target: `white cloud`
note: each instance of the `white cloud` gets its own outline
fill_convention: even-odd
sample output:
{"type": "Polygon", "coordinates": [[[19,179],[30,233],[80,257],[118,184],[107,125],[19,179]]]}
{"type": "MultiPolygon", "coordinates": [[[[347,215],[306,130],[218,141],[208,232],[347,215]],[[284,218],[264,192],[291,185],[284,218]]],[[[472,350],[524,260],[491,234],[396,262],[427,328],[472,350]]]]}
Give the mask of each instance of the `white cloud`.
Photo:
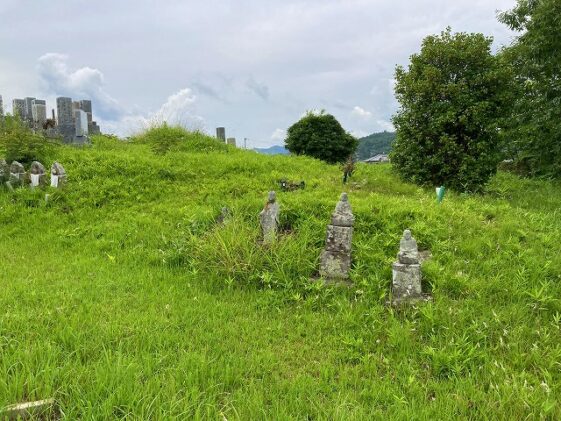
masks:
{"type": "Polygon", "coordinates": [[[283,129],[278,128],[272,133],[271,138],[271,140],[276,141],[284,141],[286,137],[286,131],[283,129]]]}
{"type": "Polygon", "coordinates": [[[353,130],[352,132],[351,130],[351,135],[359,139],[366,136],[370,134],[362,130],[353,130]]]}
{"type": "Polygon", "coordinates": [[[129,136],[147,129],[147,128],[165,123],[172,125],[178,125],[191,130],[198,130],[203,131],[205,128],[204,123],[204,119],[193,112],[193,107],[197,100],[197,98],[189,88],[185,88],[169,96],[164,104],[156,111],[147,115],[137,114],[126,115],[115,121],[101,121],[102,131],[109,133],[114,133],[123,136],[129,136]]]}
{"type": "Polygon", "coordinates": [[[373,116],[372,112],[366,110],[359,106],[355,106],[353,109],[352,114],[359,117],[367,119],[373,116]]]}
{"type": "Polygon", "coordinates": [[[382,120],[378,120],[377,123],[378,127],[382,130],[390,132],[396,131],[392,123],[388,121],[382,120]]]}
{"type": "Polygon", "coordinates": [[[158,111],[151,116],[151,119],[157,124],[163,122],[167,122],[168,124],[179,125],[189,128],[198,129],[202,129],[204,121],[202,117],[193,114],[192,109],[193,104],[196,102],[197,98],[189,88],[185,88],[168,97],[167,101],[162,105],[158,111]]]}
{"type": "Polygon", "coordinates": [[[104,75],[100,70],[88,67],[84,67],[71,71],[67,64],[69,56],[57,53],[47,53],[39,58],[37,67],[40,80],[47,95],[62,96],[69,96],[75,99],[91,99],[95,105],[97,114],[104,119],[111,120],[119,119],[124,114],[124,110],[117,101],[104,90],[104,75]]]}

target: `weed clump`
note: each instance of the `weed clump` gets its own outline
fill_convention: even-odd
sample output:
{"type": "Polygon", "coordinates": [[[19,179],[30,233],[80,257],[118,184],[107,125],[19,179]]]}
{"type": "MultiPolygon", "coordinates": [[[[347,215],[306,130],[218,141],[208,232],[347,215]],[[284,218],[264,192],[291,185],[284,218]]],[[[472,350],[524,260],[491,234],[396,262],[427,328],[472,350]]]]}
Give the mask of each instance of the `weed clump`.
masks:
{"type": "Polygon", "coordinates": [[[21,122],[18,118],[8,116],[0,124],[0,156],[3,155],[7,162],[18,161],[24,164],[29,164],[34,161],[40,161],[44,162],[51,157],[56,142],[52,139],[48,139],[41,134],[35,133],[21,122]]]}

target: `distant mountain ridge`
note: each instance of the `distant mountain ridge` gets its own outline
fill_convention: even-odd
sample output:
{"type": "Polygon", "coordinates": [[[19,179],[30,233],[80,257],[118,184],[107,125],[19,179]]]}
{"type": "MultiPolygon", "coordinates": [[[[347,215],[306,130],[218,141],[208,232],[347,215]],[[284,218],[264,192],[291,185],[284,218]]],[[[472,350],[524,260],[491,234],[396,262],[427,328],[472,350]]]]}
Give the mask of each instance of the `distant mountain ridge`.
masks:
{"type": "Polygon", "coordinates": [[[391,146],[396,136],[395,132],[389,132],[385,131],[383,132],[375,133],[359,139],[359,143],[355,155],[358,160],[365,160],[377,154],[388,154],[391,150],[391,146]]]}
{"type": "Polygon", "coordinates": [[[254,148],[254,152],[255,151],[259,153],[270,155],[288,155],[289,151],[283,146],[277,145],[275,145],[268,148],[254,148]]]}

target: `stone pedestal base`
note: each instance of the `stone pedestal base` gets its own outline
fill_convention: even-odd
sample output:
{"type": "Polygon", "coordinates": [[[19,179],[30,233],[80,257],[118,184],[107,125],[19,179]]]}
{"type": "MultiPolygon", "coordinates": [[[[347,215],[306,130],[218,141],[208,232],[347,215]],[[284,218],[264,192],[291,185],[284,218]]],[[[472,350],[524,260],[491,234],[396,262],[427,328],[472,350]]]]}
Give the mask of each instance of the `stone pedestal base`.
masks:
{"type": "Polygon", "coordinates": [[[351,258],[349,254],[345,253],[339,253],[327,250],[322,252],[320,259],[320,275],[328,281],[345,281],[349,279],[349,273],[351,265],[351,258]]]}
{"type": "Polygon", "coordinates": [[[30,174],[31,187],[37,187],[46,185],[46,175],[44,174],[30,174]]]}
{"type": "Polygon", "coordinates": [[[418,264],[413,264],[393,263],[393,270],[392,293],[393,297],[392,301],[395,302],[417,301],[423,298],[421,288],[421,266],[418,264]]]}

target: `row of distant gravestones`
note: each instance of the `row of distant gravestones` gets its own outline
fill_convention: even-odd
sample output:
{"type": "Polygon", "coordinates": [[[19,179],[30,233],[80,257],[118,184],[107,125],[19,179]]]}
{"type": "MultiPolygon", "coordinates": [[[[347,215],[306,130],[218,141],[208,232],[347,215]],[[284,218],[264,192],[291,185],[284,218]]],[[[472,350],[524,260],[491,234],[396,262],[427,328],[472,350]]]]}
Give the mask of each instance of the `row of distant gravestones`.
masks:
{"type": "MultiPolygon", "coordinates": [[[[326,245],[320,256],[320,275],[327,284],[350,284],[349,275],[351,267],[352,237],[353,232],[354,216],[346,193],[342,193],[331,218],[331,224],[327,226],[326,245]]],[[[416,241],[412,236],[410,231],[406,229],[400,242],[400,250],[398,254],[398,259],[392,266],[393,271],[392,288],[392,303],[396,304],[417,302],[428,298],[422,293],[421,282],[421,263],[416,241]]],[[[276,200],[276,194],[273,190],[269,194],[267,202],[260,214],[260,220],[264,244],[271,244],[277,237],[280,207],[276,200]]]]}
{"type": "MultiPolygon", "coordinates": [[[[0,181],[5,183],[11,189],[22,186],[28,185],[34,187],[46,186],[48,181],[45,168],[40,162],[36,161],[32,162],[28,173],[20,162],[14,161],[9,166],[4,159],[0,159],[0,181]]],[[[60,163],[56,162],[51,165],[50,180],[50,186],[57,188],[62,187],[66,181],[66,171],[60,163]]]]}

